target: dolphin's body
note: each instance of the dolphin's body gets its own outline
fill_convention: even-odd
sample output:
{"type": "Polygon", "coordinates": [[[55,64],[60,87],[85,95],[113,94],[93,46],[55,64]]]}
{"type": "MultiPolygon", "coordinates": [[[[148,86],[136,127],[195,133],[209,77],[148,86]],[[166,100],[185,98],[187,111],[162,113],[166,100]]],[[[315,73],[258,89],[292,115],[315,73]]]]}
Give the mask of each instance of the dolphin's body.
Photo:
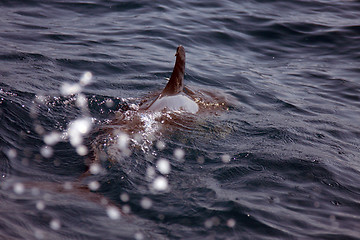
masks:
{"type": "Polygon", "coordinates": [[[183,82],[185,70],[185,51],[184,47],[180,45],[177,49],[176,55],[176,60],[172,74],[170,79],[163,91],[156,97],[154,101],[147,103],[143,104],[140,109],[152,111],[161,111],[163,110],[178,111],[182,110],[183,111],[189,112],[194,114],[198,112],[199,108],[198,104],[193,100],[186,94],[184,92],[184,87],[183,82]]]}

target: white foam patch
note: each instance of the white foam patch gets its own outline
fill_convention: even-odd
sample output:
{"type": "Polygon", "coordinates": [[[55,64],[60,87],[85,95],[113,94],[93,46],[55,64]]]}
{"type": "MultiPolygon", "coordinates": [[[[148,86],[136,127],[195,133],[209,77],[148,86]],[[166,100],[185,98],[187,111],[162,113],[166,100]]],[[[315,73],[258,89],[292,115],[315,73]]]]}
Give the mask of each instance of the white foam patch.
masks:
{"type": "Polygon", "coordinates": [[[153,111],[161,111],[165,109],[172,111],[180,111],[180,110],[192,113],[194,114],[198,112],[199,108],[198,104],[192,100],[188,97],[182,94],[177,94],[179,95],[169,96],[165,96],[158,99],[150,106],[148,110],[153,111]]]}

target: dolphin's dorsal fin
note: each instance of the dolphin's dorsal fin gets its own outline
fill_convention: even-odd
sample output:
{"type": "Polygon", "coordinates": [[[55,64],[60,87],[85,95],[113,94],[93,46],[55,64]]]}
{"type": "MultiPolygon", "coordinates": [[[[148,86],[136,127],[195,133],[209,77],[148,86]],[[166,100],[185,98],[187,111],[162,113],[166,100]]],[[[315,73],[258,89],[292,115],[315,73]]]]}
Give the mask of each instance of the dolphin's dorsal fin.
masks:
{"type": "Polygon", "coordinates": [[[183,46],[179,45],[176,52],[175,57],[176,55],[176,60],[171,77],[169,81],[164,89],[160,95],[160,97],[165,96],[170,96],[175,95],[183,91],[183,82],[185,70],[185,50],[183,46]]]}

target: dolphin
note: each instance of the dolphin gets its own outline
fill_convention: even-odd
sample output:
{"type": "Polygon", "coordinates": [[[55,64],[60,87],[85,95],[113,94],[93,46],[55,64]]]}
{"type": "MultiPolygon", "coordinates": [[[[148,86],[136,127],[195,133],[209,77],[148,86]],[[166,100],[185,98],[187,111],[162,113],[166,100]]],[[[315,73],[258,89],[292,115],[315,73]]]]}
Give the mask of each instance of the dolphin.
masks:
{"type": "Polygon", "coordinates": [[[185,71],[185,60],[186,60],[184,47],[181,45],[179,45],[175,54],[176,58],[175,64],[170,79],[165,87],[161,93],[152,101],[142,104],[140,107],[141,110],[156,111],[170,110],[171,111],[183,111],[195,114],[199,111],[199,107],[197,103],[189,96],[184,92],[184,85],[183,83],[185,71]]]}

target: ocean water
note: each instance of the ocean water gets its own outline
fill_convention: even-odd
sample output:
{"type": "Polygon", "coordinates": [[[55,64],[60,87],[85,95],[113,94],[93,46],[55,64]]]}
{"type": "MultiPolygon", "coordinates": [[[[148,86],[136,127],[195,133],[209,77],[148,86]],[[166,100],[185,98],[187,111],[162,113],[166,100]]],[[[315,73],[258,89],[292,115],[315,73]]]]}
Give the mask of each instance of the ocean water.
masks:
{"type": "Polygon", "coordinates": [[[0,199],[0,239],[307,239],[360,239],[360,2],[355,0],[337,1],[310,0],[178,1],[16,1],[2,1],[0,5],[0,199]],[[207,109],[198,114],[176,113],[158,117],[146,113],[138,115],[135,110],[143,99],[163,89],[173,68],[176,47],[181,44],[187,53],[185,84],[197,94],[205,94],[215,102],[225,103],[225,108],[207,109]],[[118,120],[124,115],[128,118],[125,123],[118,120]],[[101,153],[93,152],[91,145],[101,153]]]}

